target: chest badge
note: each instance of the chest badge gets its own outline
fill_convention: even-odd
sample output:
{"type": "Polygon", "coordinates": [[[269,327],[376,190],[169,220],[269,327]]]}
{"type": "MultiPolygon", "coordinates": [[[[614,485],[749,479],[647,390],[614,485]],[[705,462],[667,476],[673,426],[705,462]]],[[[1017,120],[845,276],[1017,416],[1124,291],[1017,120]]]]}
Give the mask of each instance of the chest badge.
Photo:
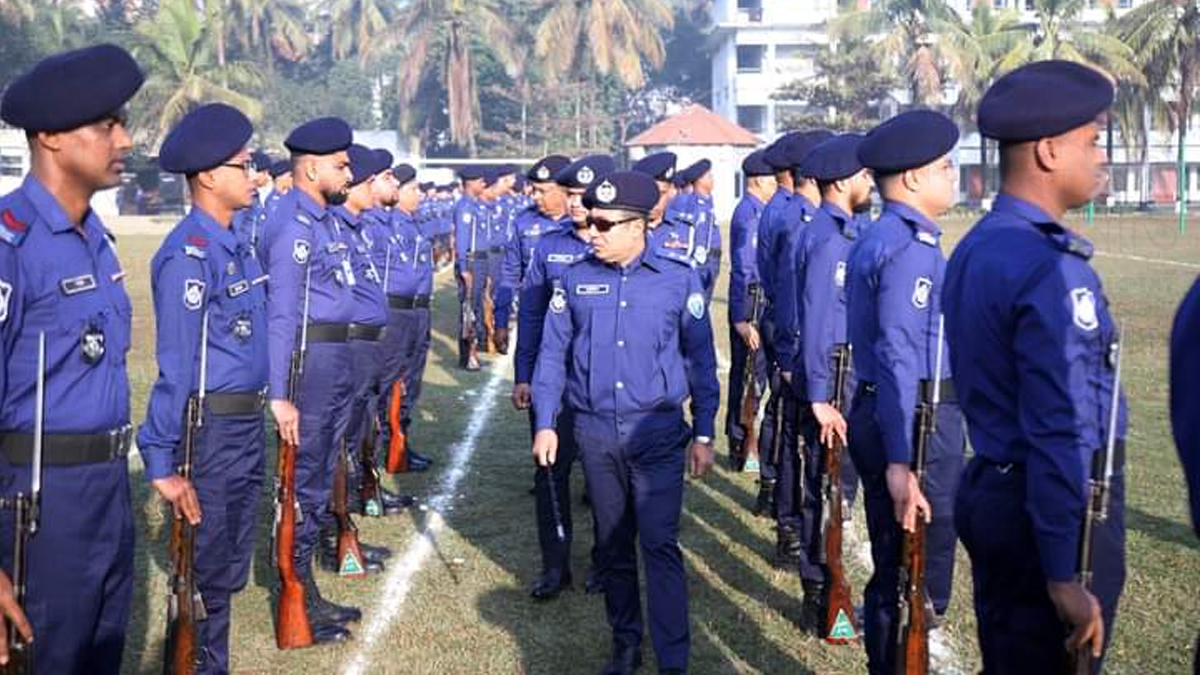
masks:
{"type": "Polygon", "coordinates": [[[703,295],[697,292],[689,295],[686,303],[689,314],[695,319],[699,320],[703,319],[705,311],[705,303],[703,295]]]}
{"type": "Polygon", "coordinates": [[[0,322],[3,322],[7,319],[12,292],[12,285],[0,279],[0,322]]]}
{"type": "Polygon", "coordinates": [[[1073,309],[1073,322],[1081,329],[1085,331],[1095,330],[1099,326],[1094,293],[1086,287],[1071,289],[1070,293],[1073,309]]]}
{"type": "Polygon", "coordinates": [[[841,288],[845,286],[846,270],[846,262],[842,261],[837,261],[834,277],[834,283],[836,287],[841,288]]]}
{"type": "Polygon", "coordinates": [[[553,313],[560,314],[566,309],[567,303],[566,294],[564,288],[555,288],[549,304],[549,308],[553,313]]]}
{"type": "Polygon", "coordinates": [[[186,279],[185,284],[184,297],[183,297],[185,308],[189,310],[198,310],[202,304],[205,286],[205,282],[197,279],[186,279]]]}
{"type": "Polygon", "coordinates": [[[293,242],[293,250],[292,255],[295,262],[302,265],[308,263],[310,252],[310,243],[306,240],[298,239],[293,242]]]}
{"type": "Polygon", "coordinates": [[[99,328],[95,326],[90,326],[81,334],[80,345],[81,353],[84,361],[89,365],[94,365],[100,361],[104,356],[106,349],[104,332],[99,328]]]}
{"type": "Polygon", "coordinates": [[[915,282],[911,299],[913,306],[919,309],[924,309],[928,307],[930,295],[933,284],[932,280],[926,277],[918,277],[915,282]]]}
{"type": "Polygon", "coordinates": [[[251,318],[244,316],[239,316],[232,321],[231,331],[235,338],[243,342],[249,340],[252,336],[253,332],[251,318]]]}

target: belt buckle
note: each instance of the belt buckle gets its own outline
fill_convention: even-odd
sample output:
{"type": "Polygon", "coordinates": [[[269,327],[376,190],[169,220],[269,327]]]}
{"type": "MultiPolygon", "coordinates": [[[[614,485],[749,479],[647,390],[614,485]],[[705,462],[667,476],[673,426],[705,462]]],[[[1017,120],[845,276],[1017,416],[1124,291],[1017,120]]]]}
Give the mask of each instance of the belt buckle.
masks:
{"type": "Polygon", "coordinates": [[[108,456],[107,461],[112,461],[124,455],[123,451],[126,447],[131,437],[132,425],[125,425],[121,427],[109,430],[108,434],[108,456]]]}

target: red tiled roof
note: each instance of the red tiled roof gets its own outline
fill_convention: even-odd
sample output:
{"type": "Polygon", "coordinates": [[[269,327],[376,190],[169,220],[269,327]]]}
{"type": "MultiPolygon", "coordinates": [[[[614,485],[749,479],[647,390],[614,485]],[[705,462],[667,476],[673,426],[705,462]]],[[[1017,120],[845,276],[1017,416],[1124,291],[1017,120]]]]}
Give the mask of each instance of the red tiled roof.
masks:
{"type": "Polygon", "coordinates": [[[627,142],[627,146],[716,145],[753,146],[760,144],[760,139],[744,128],[718,115],[702,105],[693,104],[684,108],[680,113],[667,118],[643,132],[627,142]]]}

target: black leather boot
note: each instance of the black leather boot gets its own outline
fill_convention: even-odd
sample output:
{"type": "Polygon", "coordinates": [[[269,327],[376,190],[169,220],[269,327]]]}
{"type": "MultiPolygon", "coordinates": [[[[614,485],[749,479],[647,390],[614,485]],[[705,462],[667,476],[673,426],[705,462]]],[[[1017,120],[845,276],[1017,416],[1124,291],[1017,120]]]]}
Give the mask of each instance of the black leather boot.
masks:
{"type": "Polygon", "coordinates": [[[776,481],[773,479],[759,479],[760,486],[755,505],[753,511],[754,515],[761,517],[772,517],[774,510],[774,494],[776,481]]]}

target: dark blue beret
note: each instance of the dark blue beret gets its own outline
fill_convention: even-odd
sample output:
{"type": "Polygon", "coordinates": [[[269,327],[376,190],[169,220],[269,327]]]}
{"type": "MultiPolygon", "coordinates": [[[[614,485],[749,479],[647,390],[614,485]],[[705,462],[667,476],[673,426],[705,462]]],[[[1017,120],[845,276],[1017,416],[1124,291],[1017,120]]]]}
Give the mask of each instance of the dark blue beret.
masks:
{"type": "Polygon", "coordinates": [[[513,189],[517,191],[523,191],[525,186],[528,182],[526,178],[523,174],[516,174],[513,186],[513,189]]]}
{"type": "MultiPolygon", "coordinates": [[[[401,186],[415,179],[417,173],[415,168],[408,164],[404,163],[396,166],[392,168],[393,175],[401,186]]],[[[420,191],[424,192],[433,187],[433,183],[420,183],[418,187],[420,191]]]]}
{"type": "Polygon", "coordinates": [[[245,115],[233,107],[219,103],[204,105],[189,112],[171,129],[161,146],[159,153],[159,165],[164,171],[183,174],[192,174],[214,168],[223,163],[245,147],[253,132],[252,124],[245,115]]]}
{"type": "Polygon", "coordinates": [[[811,150],[800,168],[801,175],[823,182],[830,182],[845,179],[859,172],[864,167],[858,158],[858,150],[864,137],[860,134],[849,133],[836,136],[819,144],[811,150]]]}
{"type": "Polygon", "coordinates": [[[555,176],[555,181],[568,189],[586,188],[597,180],[615,171],[615,161],[610,155],[590,155],[579,159],[564,167],[555,176]]]}
{"type": "Polygon", "coordinates": [[[765,149],[763,157],[764,161],[776,171],[788,170],[791,166],[788,151],[789,144],[796,140],[804,132],[792,131],[780,137],[765,149]]]}
{"type": "Polygon", "coordinates": [[[271,164],[269,171],[272,177],[273,178],[277,178],[285,174],[291,173],[292,169],[292,161],[289,159],[282,159],[271,164]]]}
{"type": "Polygon", "coordinates": [[[677,157],[674,153],[665,151],[648,155],[635,163],[630,170],[649,175],[657,181],[670,182],[675,178],[677,157]]]}
{"type": "Polygon", "coordinates": [[[378,148],[373,151],[376,153],[378,161],[382,163],[384,168],[380,171],[385,170],[393,164],[394,158],[391,152],[382,148],[378,148]]]}
{"type": "Polygon", "coordinates": [[[683,174],[683,181],[688,184],[694,183],[706,173],[710,172],[712,167],[712,162],[707,159],[702,159],[685,168],[681,173],[683,174]]]}
{"type": "Polygon", "coordinates": [[[1109,79],[1093,68],[1069,61],[1051,60],[1031,63],[1009,72],[994,83],[983,96],[978,109],[978,127],[983,136],[1007,142],[1023,142],[1059,135],[1093,121],[1101,113],[1110,107],[1114,98],[1114,87],[1109,79]]]}
{"type": "Polygon", "coordinates": [[[785,149],[785,155],[788,162],[788,168],[798,170],[803,164],[811,150],[821,143],[831,138],[835,135],[827,130],[814,130],[801,133],[792,138],[785,149]]]}
{"type": "Polygon", "coordinates": [[[324,117],[312,120],[295,128],[284,141],[284,145],[294,154],[328,155],[345,150],[353,143],[353,133],[348,123],[338,117],[324,117]]]}
{"type": "Polygon", "coordinates": [[[518,173],[518,168],[516,165],[509,163],[498,165],[497,170],[499,176],[514,175],[518,173]]]}
{"type": "Polygon", "coordinates": [[[457,173],[461,181],[467,181],[483,179],[486,173],[486,168],[479,165],[466,165],[459,168],[457,173]]]}
{"type": "Polygon", "coordinates": [[[113,44],[101,44],[48,57],[11,83],[0,101],[0,119],[12,126],[29,131],[59,132],[71,130],[96,121],[119,111],[140,88],[144,81],[144,74],[128,52],[113,44]]]}
{"type": "Polygon", "coordinates": [[[570,158],[562,155],[549,155],[539,160],[530,168],[526,175],[529,180],[535,182],[552,182],[555,176],[559,170],[571,163],[570,158]]]}
{"type": "Polygon", "coordinates": [[[929,110],[912,110],[900,114],[882,123],[870,131],[859,145],[858,157],[862,165],[880,174],[895,173],[924,166],[945,155],[953,149],[959,137],[959,132],[954,122],[941,113],[929,110]]]}
{"type": "MultiPolygon", "coordinates": [[[[426,192],[435,187],[434,183],[428,182],[422,182],[418,184],[418,189],[422,192],[426,192]]],[[[401,173],[398,173],[402,167],[407,165],[402,165],[393,168],[393,172],[397,179],[400,180],[401,173]]]]}
{"type": "Polygon", "coordinates": [[[495,185],[504,174],[502,167],[494,166],[490,166],[485,169],[483,179],[484,179],[485,187],[491,187],[495,185]]]}
{"type": "Polygon", "coordinates": [[[347,150],[352,176],[350,186],[358,185],[379,173],[388,169],[390,165],[390,152],[387,161],[380,161],[385,159],[375,151],[359,144],[353,144],[347,150]]]}
{"type": "Polygon", "coordinates": [[[623,209],[647,213],[657,205],[660,193],[655,179],[645,173],[633,171],[620,171],[610,173],[592,183],[584,193],[582,201],[585,208],[623,209]]]}
{"type": "Polygon", "coordinates": [[[272,164],[273,161],[268,153],[262,150],[255,150],[251,155],[251,159],[257,169],[261,171],[267,171],[272,164]]]}
{"type": "Polygon", "coordinates": [[[774,168],[764,160],[765,149],[760,149],[752,152],[742,161],[742,172],[744,176],[749,177],[774,175],[774,168]]]}
{"type": "Polygon", "coordinates": [[[455,183],[448,183],[444,185],[437,186],[437,192],[442,193],[452,193],[455,188],[455,183]]]}

